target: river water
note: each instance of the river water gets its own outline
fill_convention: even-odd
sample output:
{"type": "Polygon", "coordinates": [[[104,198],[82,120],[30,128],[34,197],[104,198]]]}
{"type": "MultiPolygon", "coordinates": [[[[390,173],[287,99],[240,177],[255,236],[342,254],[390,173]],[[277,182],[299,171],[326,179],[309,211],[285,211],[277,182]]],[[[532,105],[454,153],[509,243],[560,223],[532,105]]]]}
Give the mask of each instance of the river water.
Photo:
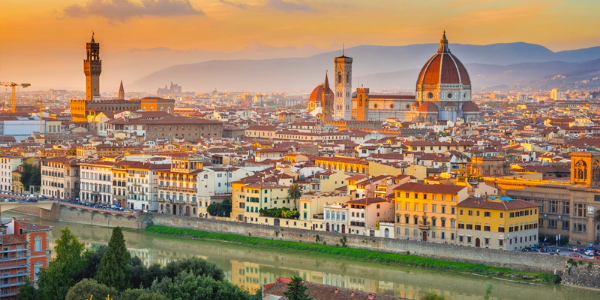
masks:
{"type": "MultiPolygon", "coordinates": [[[[127,246],[131,253],[140,257],[146,265],[157,263],[163,265],[170,261],[188,257],[197,256],[208,260],[224,270],[228,280],[251,291],[255,290],[264,284],[273,282],[279,276],[288,277],[299,275],[312,282],[320,283],[382,294],[394,295],[411,299],[419,299],[428,292],[433,290],[446,296],[446,299],[482,299],[486,282],[492,282],[494,287],[491,299],[522,299],[526,300],[539,299],[600,299],[600,291],[560,286],[550,286],[530,285],[449,273],[444,273],[416,268],[393,267],[377,264],[352,261],[268,250],[222,242],[208,241],[188,241],[156,236],[139,231],[125,229],[124,234],[127,246]]],[[[111,229],[103,227],[43,220],[10,212],[4,212],[1,217],[6,218],[14,216],[27,219],[36,223],[53,226],[50,236],[50,246],[54,249],[54,241],[60,234],[60,230],[66,226],[83,242],[89,247],[95,244],[108,244],[111,234],[111,229]]]]}

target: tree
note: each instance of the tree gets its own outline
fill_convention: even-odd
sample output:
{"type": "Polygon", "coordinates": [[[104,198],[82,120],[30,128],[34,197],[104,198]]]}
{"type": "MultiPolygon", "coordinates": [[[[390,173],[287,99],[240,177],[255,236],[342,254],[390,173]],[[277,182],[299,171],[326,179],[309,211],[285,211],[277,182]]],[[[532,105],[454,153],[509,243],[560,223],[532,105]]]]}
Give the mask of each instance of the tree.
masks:
{"type": "Polygon", "coordinates": [[[82,271],[77,277],[80,279],[87,278],[94,278],[96,275],[101,263],[102,258],[107,250],[107,245],[98,245],[94,250],[85,251],[84,256],[86,267],[82,271]]]}
{"type": "Polygon", "coordinates": [[[117,294],[116,290],[98,282],[92,279],[84,279],[79,282],[69,289],[68,293],[64,299],[67,300],[85,300],[90,299],[90,296],[92,296],[96,299],[101,300],[106,299],[108,295],[113,295],[113,296],[117,294]]]}
{"type": "Polygon", "coordinates": [[[287,285],[288,289],[289,290],[283,293],[289,300],[313,300],[305,293],[308,288],[304,285],[303,281],[303,277],[295,276],[291,278],[291,282],[287,285]]]}
{"type": "Polygon", "coordinates": [[[168,289],[168,297],[173,300],[211,300],[215,299],[224,300],[251,300],[250,294],[231,283],[226,281],[218,281],[210,277],[201,276],[197,276],[192,273],[184,271],[178,275],[168,289]]]}
{"type": "Polygon", "coordinates": [[[119,295],[118,300],[168,300],[168,298],[160,293],[152,292],[142,289],[127,289],[119,295]]]}
{"type": "Polygon", "coordinates": [[[37,300],[42,298],[38,291],[33,285],[29,277],[25,277],[24,281],[23,282],[19,288],[17,295],[16,294],[17,299],[24,300],[37,300]]]}
{"type": "Polygon", "coordinates": [[[439,294],[434,291],[430,291],[422,298],[425,300],[444,300],[445,298],[444,296],[439,294]]]}
{"type": "Polygon", "coordinates": [[[111,240],[109,242],[106,252],[103,256],[97,273],[95,278],[100,283],[115,288],[119,291],[123,291],[129,286],[130,274],[129,265],[130,259],[130,255],[126,247],[121,227],[115,227],[112,232],[111,240]]]}
{"type": "Polygon", "coordinates": [[[232,210],[232,207],[231,200],[227,199],[224,199],[222,203],[214,203],[210,204],[207,208],[207,212],[212,216],[230,217],[230,214],[232,210]]]}
{"type": "Polygon", "coordinates": [[[38,285],[40,294],[49,300],[64,300],[70,287],[76,283],[75,275],[81,272],[85,267],[85,262],[82,254],[84,250],[84,244],[79,242],[76,236],[72,235],[68,227],[61,230],[61,235],[56,241],[56,245],[54,249],[56,254],[56,258],[50,264],[47,269],[42,269],[39,275],[38,285]]]}
{"type": "Polygon", "coordinates": [[[217,281],[225,281],[225,273],[214,264],[207,261],[203,259],[195,257],[189,258],[173,262],[169,262],[163,269],[162,273],[162,277],[167,277],[173,279],[179,274],[183,272],[192,273],[198,276],[202,276],[209,277],[217,281]]]}
{"type": "Polygon", "coordinates": [[[297,207],[297,201],[302,195],[302,191],[299,187],[298,184],[292,184],[288,190],[288,198],[294,201],[294,210],[298,210],[297,207]]]}

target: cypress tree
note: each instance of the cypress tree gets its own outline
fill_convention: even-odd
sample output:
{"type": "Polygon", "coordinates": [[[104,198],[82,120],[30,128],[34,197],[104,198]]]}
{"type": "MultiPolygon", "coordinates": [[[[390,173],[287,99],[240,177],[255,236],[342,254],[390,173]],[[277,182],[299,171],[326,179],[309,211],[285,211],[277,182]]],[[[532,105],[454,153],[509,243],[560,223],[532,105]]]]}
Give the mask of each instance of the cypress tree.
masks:
{"type": "Polygon", "coordinates": [[[129,287],[130,279],[130,273],[129,266],[130,255],[126,248],[125,242],[121,227],[114,227],[111,238],[106,252],[103,256],[95,279],[100,283],[118,290],[122,291],[129,287]]]}
{"type": "Polygon", "coordinates": [[[291,278],[291,282],[288,283],[287,288],[288,286],[288,291],[283,293],[288,299],[293,300],[313,300],[305,293],[308,288],[304,285],[303,281],[303,277],[295,276],[291,278]]]}

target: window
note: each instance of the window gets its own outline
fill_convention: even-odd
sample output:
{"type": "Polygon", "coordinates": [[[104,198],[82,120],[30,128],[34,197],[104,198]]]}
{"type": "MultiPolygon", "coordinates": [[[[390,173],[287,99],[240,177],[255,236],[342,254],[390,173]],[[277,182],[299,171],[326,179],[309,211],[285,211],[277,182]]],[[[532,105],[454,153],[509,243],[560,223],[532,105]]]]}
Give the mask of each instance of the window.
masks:
{"type": "Polygon", "coordinates": [[[471,224],[467,224],[466,227],[467,230],[472,230],[473,229],[473,225],[471,224]]]}
{"type": "Polygon", "coordinates": [[[568,202],[563,202],[563,214],[568,214],[566,215],[570,214],[570,203],[568,202]]]}
{"type": "Polygon", "coordinates": [[[499,246],[503,246],[504,240],[500,239],[499,240],[499,246]]]}
{"type": "Polygon", "coordinates": [[[459,236],[459,242],[461,242],[461,244],[464,240],[463,239],[464,237],[463,236],[459,236]]]}
{"type": "Polygon", "coordinates": [[[463,215],[463,210],[461,210],[463,209],[459,210],[459,215],[463,215]]]}
{"type": "Polygon", "coordinates": [[[491,213],[486,211],[485,213],[484,211],[484,217],[489,217],[487,218],[491,217],[491,213]]]}
{"type": "Polygon", "coordinates": [[[476,216],[479,217],[480,215],[480,211],[476,211],[476,216]]]}
{"type": "Polygon", "coordinates": [[[432,205],[432,213],[436,213],[436,205],[432,205]]]}
{"type": "Polygon", "coordinates": [[[473,215],[472,210],[468,210],[468,216],[472,216],[473,215]]]}
{"type": "Polygon", "coordinates": [[[502,211],[500,214],[500,218],[504,218],[504,214],[502,211]]]}
{"type": "Polygon", "coordinates": [[[575,204],[575,212],[577,217],[585,217],[586,215],[585,209],[585,204],[577,203],[579,204],[575,204]]]}
{"type": "Polygon", "coordinates": [[[491,229],[489,225],[485,225],[484,227],[484,231],[491,231],[491,229]]]}
{"type": "Polygon", "coordinates": [[[446,213],[446,206],[441,206],[441,213],[444,214],[446,213]]]}

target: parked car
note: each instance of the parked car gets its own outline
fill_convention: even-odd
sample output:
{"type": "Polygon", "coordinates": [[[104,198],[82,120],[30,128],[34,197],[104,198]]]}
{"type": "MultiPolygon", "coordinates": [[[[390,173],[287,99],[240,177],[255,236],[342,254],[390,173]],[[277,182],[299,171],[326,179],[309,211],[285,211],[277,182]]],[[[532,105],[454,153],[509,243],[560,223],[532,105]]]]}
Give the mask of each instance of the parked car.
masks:
{"type": "Polygon", "coordinates": [[[595,256],[594,259],[599,260],[600,260],[600,256],[595,256]]]}
{"type": "Polygon", "coordinates": [[[575,252],[579,249],[578,248],[577,246],[573,246],[569,247],[570,250],[574,252],[575,252]]]}
{"type": "Polygon", "coordinates": [[[531,250],[531,248],[529,247],[525,247],[521,250],[524,252],[530,252],[531,250]]]}
{"type": "Polygon", "coordinates": [[[579,258],[583,258],[581,257],[583,256],[577,253],[572,253],[568,255],[570,256],[569,257],[579,258]]]}

